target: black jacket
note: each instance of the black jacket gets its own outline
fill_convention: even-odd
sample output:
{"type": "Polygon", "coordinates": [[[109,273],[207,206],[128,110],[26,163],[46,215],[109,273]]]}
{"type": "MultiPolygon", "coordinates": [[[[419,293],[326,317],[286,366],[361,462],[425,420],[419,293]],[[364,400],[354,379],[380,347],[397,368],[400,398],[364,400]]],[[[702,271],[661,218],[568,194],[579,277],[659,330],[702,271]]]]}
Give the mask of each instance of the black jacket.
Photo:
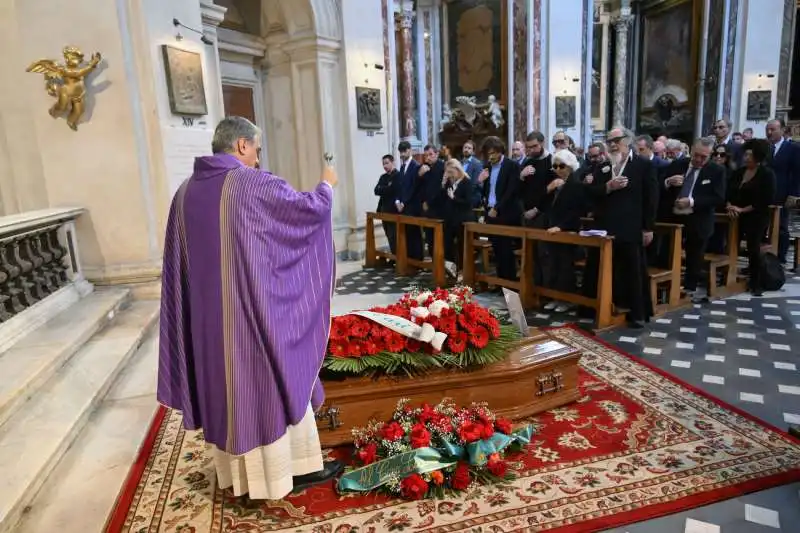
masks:
{"type": "Polygon", "coordinates": [[[374,190],[375,195],[379,197],[377,212],[390,213],[397,213],[395,201],[400,198],[399,173],[396,169],[388,173],[384,173],[380,178],[374,190]]]}
{"type": "Polygon", "coordinates": [[[423,211],[423,215],[436,218],[444,216],[445,193],[442,184],[444,173],[444,163],[440,160],[430,166],[430,170],[422,176],[417,178],[421,183],[422,192],[421,196],[422,202],[428,205],[428,211],[423,211]]]}
{"type": "MultiPolygon", "coordinates": [[[[685,231],[700,236],[709,237],[714,231],[715,211],[726,202],[727,175],[724,168],[716,163],[710,162],[700,169],[693,188],[692,197],[694,204],[690,215],[673,215],[671,221],[685,225],[685,231]]],[[[681,187],[666,187],[666,179],[673,175],[682,175],[686,177],[690,164],[690,157],[675,161],[671,164],[664,176],[664,181],[660,186],[664,201],[660,203],[663,209],[673,205],[680,195],[681,187]]]]}
{"type": "Polygon", "coordinates": [[[581,218],[584,212],[586,188],[582,182],[579,173],[575,172],[567,179],[562,187],[549,194],[549,209],[545,215],[547,220],[547,227],[558,227],[563,231],[579,231],[581,227],[581,218]]]}
{"type": "Polygon", "coordinates": [[[520,166],[521,170],[529,166],[535,169],[535,174],[522,178],[521,189],[521,194],[523,203],[523,207],[525,211],[536,208],[540,211],[546,211],[547,186],[554,178],[552,167],[552,154],[546,156],[541,158],[526,158],[520,166]]]}
{"type": "MultiPolygon", "coordinates": [[[[522,208],[522,202],[519,196],[520,176],[520,166],[508,157],[504,157],[501,163],[495,190],[497,218],[495,222],[506,225],[517,225],[521,224],[522,208]]],[[[488,212],[490,206],[488,204],[491,186],[491,176],[483,182],[483,203],[488,212]]],[[[491,165],[487,163],[486,167],[491,174],[491,165]]]]}
{"type": "Polygon", "coordinates": [[[621,174],[629,179],[627,187],[615,191],[607,192],[606,185],[612,177],[613,172],[603,173],[594,176],[594,182],[586,188],[592,197],[595,223],[595,228],[605,230],[619,242],[630,243],[642,242],[642,232],[653,230],[658,202],[658,187],[655,170],[649,161],[632,154],[621,174]]]}
{"type": "Polygon", "coordinates": [[[445,223],[449,225],[457,225],[475,220],[475,214],[473,210],[473,185],[468,175],[457,184],[448,183],[445,188],[444,213],[445,223]],[[446,193],[449,190],[453,190],[453,197],[446,193]]]}

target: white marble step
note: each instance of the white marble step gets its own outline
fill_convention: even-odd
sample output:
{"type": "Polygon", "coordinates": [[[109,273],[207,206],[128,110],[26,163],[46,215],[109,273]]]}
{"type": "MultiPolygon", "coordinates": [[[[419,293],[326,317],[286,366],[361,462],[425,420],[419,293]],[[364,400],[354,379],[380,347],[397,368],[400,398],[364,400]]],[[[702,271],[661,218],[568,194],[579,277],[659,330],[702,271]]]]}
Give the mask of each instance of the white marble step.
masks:
{"type": "Polygon", "coordinates": [[[106,289],[96,291],[64,310],[47,322],[23,337],[0,355],[0,428],[19,409],[38,388],[55,374],[72,355],[94,335],[103,328],[130,299],[130,291],[126,289],[106,289]]]}
{"type": "Polygon", "coordinates": [[[115,321],[92,338],[73,355],[60,371],[39,389],[35,395],[0,428],[0,529],[0,533],[14,530],[24,510],[30,503],[47,478],[79,433],[98,404],[105,395],[121,369],[138,348],[146,334],[157,321],[159,306],[158,301],[138,301],[119,313],[115,321]]]}

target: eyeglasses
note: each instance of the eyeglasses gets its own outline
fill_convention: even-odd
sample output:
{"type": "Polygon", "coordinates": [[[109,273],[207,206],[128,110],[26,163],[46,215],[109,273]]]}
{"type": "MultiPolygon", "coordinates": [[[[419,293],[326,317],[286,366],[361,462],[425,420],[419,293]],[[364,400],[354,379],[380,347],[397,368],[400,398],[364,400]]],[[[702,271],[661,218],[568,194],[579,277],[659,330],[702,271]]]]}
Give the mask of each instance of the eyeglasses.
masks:
{"type": "Polygon", "coordinates": [[[566,164],[559,163],[555,163],[552,165],[552,169],[557,170],[568,168],[566,164]]]}
{"type": "Polygon", "coordinates": [[[724,152],[717,152],[713,154],[715,158],[716,157],[722,158],[727,157],[727,154],[724,152]]]}
{"type": "Polygon", "coordinates": [[[553,139],[552,143],[555,145],[556,144],[563,144],[567,142],[566,139],[553,139]]]}

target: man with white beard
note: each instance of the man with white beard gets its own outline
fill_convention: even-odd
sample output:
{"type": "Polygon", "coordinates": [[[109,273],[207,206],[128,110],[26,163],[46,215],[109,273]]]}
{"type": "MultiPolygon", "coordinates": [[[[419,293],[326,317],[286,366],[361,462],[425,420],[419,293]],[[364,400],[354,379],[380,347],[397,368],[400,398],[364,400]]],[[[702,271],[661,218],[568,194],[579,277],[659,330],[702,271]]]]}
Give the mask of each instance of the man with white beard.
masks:
{"type": "MultiPolygon", "coordinates": [[[[652,241],[659,192],[655,170],[650,161],[632,154],[631,145],[634,137],[631,131],[621,128],[615,128],[608,133],[607,142],[611,170],[594,177],[593,183],[588,186],[594,203],[595,228],[605,230],[613,237],[613,298],[617,308],[627,309],[627,320],[630,327],[640,329],[652,315],[652,305],[646,268],[645,249],[652,241]]],[[[587,278],[583,282],[596,285],[599,260],[597,249],[589,249],[593,251],[587,258],[587,278]]]]}

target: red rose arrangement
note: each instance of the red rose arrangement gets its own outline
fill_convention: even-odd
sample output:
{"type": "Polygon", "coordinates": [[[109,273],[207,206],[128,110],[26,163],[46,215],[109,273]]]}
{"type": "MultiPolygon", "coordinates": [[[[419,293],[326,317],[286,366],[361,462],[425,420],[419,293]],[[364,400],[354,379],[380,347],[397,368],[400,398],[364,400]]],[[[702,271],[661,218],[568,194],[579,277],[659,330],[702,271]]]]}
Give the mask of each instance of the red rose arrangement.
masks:
{"type": "MultiPolygon", "coordinates": [[[[435,406],[424,404],[413,409],[406,400],[399,401],[391,420],[381,423],[375,422],[366,427],[353,429],[355,449],[355,467],[359,468],[416,449],[430,447],[441,451],[446,443],[464,448],[471,443],[491,437],[495,432],[511,435],[512,426],[510,421],[492,413],[485,404],[474,404],[467,408],[459,408],[447,399],[435,406]]],[[[470,464],[465,457],[455,459],[443,456],[443,463],[452,463],[439,469],[421,473],[413,473],[393,479],[383,487],[391,493],[412,500],[445,495],[449,491],[464,491],[474,484],[497,483],[515,478],[514,473],[503,452],[491,454],[483,464],[478,465],[470,464]]]]}
{"type": "Polygon", "coordinates": [[[405,336],[362,316],[351,314],[333,317],[324,367],[332,371],[360,374],[381,369],[391,372],[426,369],[433,367],[486,365],[502,360],[519,336],[511,326],[504,326],[492,312],[474,301],[470,287],[458,286],[448,290],[439,288],[431,291],[416,290],[406,294],[397,302],[387,307],[374,307],[370,311],[400,317],[420,325],[429,324],[436,331],[448,335],[439,351],[434,346],[405,336]],[[406,363],[412,358],[412,362],[406,365],[392,355],[404,353],[406,363]],[[368,361],[359,360],[368,357],[375,358],[368,361]]]}

